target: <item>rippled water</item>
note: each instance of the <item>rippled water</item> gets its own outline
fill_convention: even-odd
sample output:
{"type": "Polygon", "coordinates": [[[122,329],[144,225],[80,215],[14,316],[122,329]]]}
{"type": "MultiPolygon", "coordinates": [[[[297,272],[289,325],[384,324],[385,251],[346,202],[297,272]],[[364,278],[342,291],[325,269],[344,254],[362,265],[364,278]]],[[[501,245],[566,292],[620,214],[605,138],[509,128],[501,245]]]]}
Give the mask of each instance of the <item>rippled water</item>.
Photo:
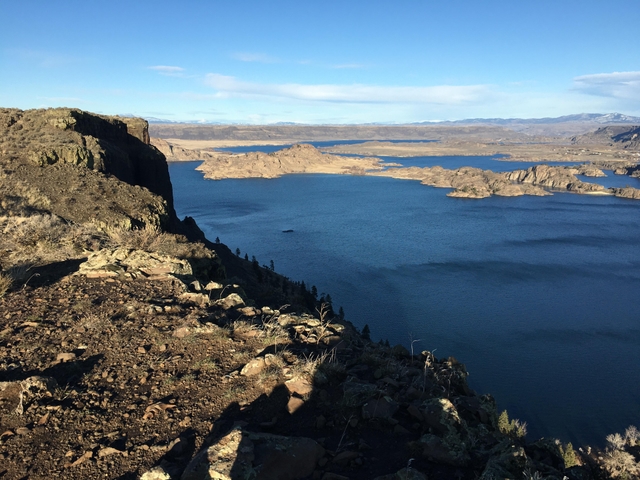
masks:
{"type": "Polygon", "coordinates": [[[510,414],[528,422],[531,437],[552,436],[576,443],[602,444],[605,435],[623,430],[630,424],[640,425],[640,254],[638,250],[640,202],[615,198],[559,194],[549,197],[492,198],[477,200],[447,198],[447,189],[430,188],[413,181],[358,176],[294,175],[271,180],[259,179],[210,181],[194,170],[198,162],[170,164],[177,214],[193,216],[210,239],[217,237],[231,248],[256,256],[263,265],[273,259],[277,271],[331,294],[335,306],[344,306],[347,318],[360,327],[369,324],[373,337],[407,345],[414,338],[416,350],[430,349],[439,357],[453,355],[468,366],[470,385],[481,393],[491,393],[510,414]]]}

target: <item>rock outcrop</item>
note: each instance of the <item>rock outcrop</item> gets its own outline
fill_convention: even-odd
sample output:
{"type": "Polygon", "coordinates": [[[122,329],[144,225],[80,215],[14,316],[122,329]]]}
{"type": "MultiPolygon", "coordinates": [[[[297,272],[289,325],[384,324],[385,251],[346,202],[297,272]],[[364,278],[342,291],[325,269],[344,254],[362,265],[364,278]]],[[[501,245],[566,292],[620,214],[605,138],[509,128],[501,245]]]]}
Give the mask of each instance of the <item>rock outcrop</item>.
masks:
{"type": "Polygon", "coordinates": [[[219,154],[214,158],[208,159],[196,169],[203,172],[206,178],[214,180],[228,178],[276,178],[286,174],[314,173],[337,174],[362,174],[374,170],[380,170],[393,164],[386,164],[376,158],[358,158],[323,154],[311,145],[305,144],[299,144],[269,154],[255,152],[239,155],[219,154]]]}
{"type": "Polygon", "coordinates": [[[394,178],[418,180],[423,184],[431,186],[455,189],[447,196],[462,198],[485,198],[493,195],[506,196],[534,195],[539,196],[550,195],[543,188],[533,185],[517,184],[511,181],[502,174],[471,167],[464,167],[452,170],[438,166],[434,167],[426,167],[390,168],[382,172],[375,172],[368,175],[383,176],[394,178]]]}
{"type": "Polygon", "coordinates": [[[543,164],[526,169],[500,173],[468,167],[451,170],[440,167],[426,167],[390,168],[380,172],[371,172],[366,175],[383,176],[394,178],[418,180],[425,185],[455,189],[447,196],[462,198],[485,198],[491,196],[550,195],[549,190],[566,191],[579,194],[610,195],[635,199],[640,198],[640,190],[628,187],[623,189],[617,188],[607,188],[599,184],[584,182],[578,179],[576,175],[599,177],[604,176],[603,171],[593,165],[565,166],[551,166],[543,164]]]}
{"type": "Polygon", "coordinates": [[[166,157],[167,161],[190,161],[207,160],[209,159],[214,160],[220,155],[211,151],[203,150],[193,150],[179,146],[160,138],[151,138],[150,144],[155,147],[166,157]]]}
{"type": "Polygon", "coordinates": [[[588,169],[582,170],[572,167],[559,167],[544,165],[537,165],[525,170],[517,170],[503,174],[508,180],[516,182],[535,185],[555,190],[564,190],[576,193],[588,193],[611,194],[602,185],[584,182],[581,181],[575,176],[581,172],[588,172],[592,176],[598,175],[603,172],[593,169],[588,169]]]}
{"type": "Polygon", "coordinates": [[[0,182],[7,192],[1,207],[7,210],[17,209],[46,210],[73,221],[82,222],[93,220],[105,226],[139,227],[146,226],[168,229],[177,222],[173,206],[173,194],[166,161],[163,155],[149,144],[148,124],[144,119],[101,116],[75,109],[59,108],[43,110],[0,109],[0,182]]]}
{"type": "Polygon", "coordinates": [[[308,477],[313,473],[319,460],[325,455],[325,449],[314,440],[303,437],[293,437],[244,431],[240,428],[235,428],[221,438],[212,445],[198,454],[187,467],[182,475],[180,480],[205,480],[209,479],[232,480],[241,478],[298,480],[308,477]]]}

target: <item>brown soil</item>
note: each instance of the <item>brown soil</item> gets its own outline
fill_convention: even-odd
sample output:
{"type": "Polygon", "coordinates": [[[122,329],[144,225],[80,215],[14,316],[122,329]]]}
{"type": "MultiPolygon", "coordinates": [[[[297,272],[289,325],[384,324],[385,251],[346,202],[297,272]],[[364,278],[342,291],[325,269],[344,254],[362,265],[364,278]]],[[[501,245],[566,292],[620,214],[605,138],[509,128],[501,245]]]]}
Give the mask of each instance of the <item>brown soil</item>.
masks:
{"type": "MultiPolygon", "coordinates": [[[[20,381],[36,375],[55,378],[58,386],[43,394],[24,397],[24,414],[13,413],[17,405],[8,399],[0,403],[0,479],[66,478],[71,479],[102,478],[134,479],[154,465],[162,464],[169,470],[180,471],[209,436],[225,432],[235,422],[246,422],[247,429],[314,438],[331,450],[357,449],[359,440],[365,439],[370,448],[363,454],[363,466],[342,469],[352,478],[367,478],[404,468],[410,457],[405,445],[407,437],[390,435],[374,423],[349,427],[346,421],[358,417],[357,409],[335,408],[343,395],[340,383],[346,374],[338,372],[323,388],[313,393],[303,409],[290,416],[285,409],[289,397],[283,386],[288,368],[271,368],[257,378],[238,376],[238,370],[259,353],[281,351],[287,343],[286,364],[291,369],[298,363],[325,350],[287,338],[266,339],[263,329],[222,326],[228,321],[209,308],[178,300],[183,289],[179,282],[88,278],[72,275],[48,285],[21,288],[0,298],[0,375],[4,381],[20,381]],[[317,429],[317,418],[324,414],[328,426],[317,429]]],[[[345,366],[363,352],[363,344],[339,355],[345,366]]],[[[414,466],[426,470],[447,472],[452,467],[430,466],[419,460],[414,466]]],[[[409,428],[414,423],[406,413],[399,419],[409,428]]]]}

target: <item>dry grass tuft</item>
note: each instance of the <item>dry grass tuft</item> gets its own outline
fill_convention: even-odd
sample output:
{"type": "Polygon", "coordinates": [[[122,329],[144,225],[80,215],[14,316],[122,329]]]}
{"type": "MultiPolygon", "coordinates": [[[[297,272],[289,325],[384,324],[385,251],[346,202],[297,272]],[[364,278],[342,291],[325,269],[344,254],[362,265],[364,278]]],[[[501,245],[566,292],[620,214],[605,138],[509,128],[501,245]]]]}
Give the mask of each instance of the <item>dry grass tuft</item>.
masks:
{"type": "Polygon", "coordinates": [[[13,283],[13,279],[8,275],[3,273],[0,273],[0,298],[6,294],[8,292],[11,287],[13,283]]]}
{"type": "Polygon", "coordinates": [[[27,216],[0,216],[0,259],[5,265],[16,266],[22,264],[41,265],[76,258],[82,258],[87,250],[95,250],[104,244],[105,238],[99,231],[90,225],[78,225],[69,223],[54,215],[42,214],[27,216]]]}
{"type": "Polygon", "coordinates": [[[212,258],[214,254],[202,244],[189,242],[187,238],[181,235],[162,232],[152,227],[137,229],[113,228],[108,230],[107,234],[110,240],[113,244],[147,252],[161,253],[174,256],[180,258],[212,258]]]}

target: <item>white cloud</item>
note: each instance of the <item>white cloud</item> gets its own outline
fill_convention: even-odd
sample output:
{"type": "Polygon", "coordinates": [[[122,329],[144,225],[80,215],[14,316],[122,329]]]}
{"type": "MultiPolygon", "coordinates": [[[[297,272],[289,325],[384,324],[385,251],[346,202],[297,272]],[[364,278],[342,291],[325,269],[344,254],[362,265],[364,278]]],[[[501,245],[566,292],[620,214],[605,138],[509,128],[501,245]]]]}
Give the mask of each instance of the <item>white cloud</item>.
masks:
{"type": "Polygon", "coordinates": [[[346,85],[326,84],[306,85],[293,83],[283,84],[268,84],[242,81],[233,77],[212,73],[207,75],[205,80],[206,84],[215,89],[220,97],[270,97],[284,99],[324,102],[349,103],[417,103],[443,105],[450,105],[469,104],[486,101],[493,95],[489,86],[485,85],[454,86],[448,85],[420,87],[394,86],[379,86],[358,84],[346,85]]]}
{"type": "Polygon", "coordinates": [[[155,71],[162,75],[171,76],[181,76],[185,70],[184,68],[176,66],[156,65],[158,66],[151,66],[147,68],[155,71]]]}
{"type": "Polygon", "coordinates": [[[587,94],[614,98],[622,100],[631,100],[640,102],[640,71],[634,72],[619,72],[595,74],[580,76],[574,78],[574,90],[587,94]]]}
{"type": "Polygon", "coordinates": [[[280,61],[276,58],[265,54],[257,53],[240,52],[236,52],[231,55],[234,59],[244,62],[272,63],[277,63],[280,61]]]}

